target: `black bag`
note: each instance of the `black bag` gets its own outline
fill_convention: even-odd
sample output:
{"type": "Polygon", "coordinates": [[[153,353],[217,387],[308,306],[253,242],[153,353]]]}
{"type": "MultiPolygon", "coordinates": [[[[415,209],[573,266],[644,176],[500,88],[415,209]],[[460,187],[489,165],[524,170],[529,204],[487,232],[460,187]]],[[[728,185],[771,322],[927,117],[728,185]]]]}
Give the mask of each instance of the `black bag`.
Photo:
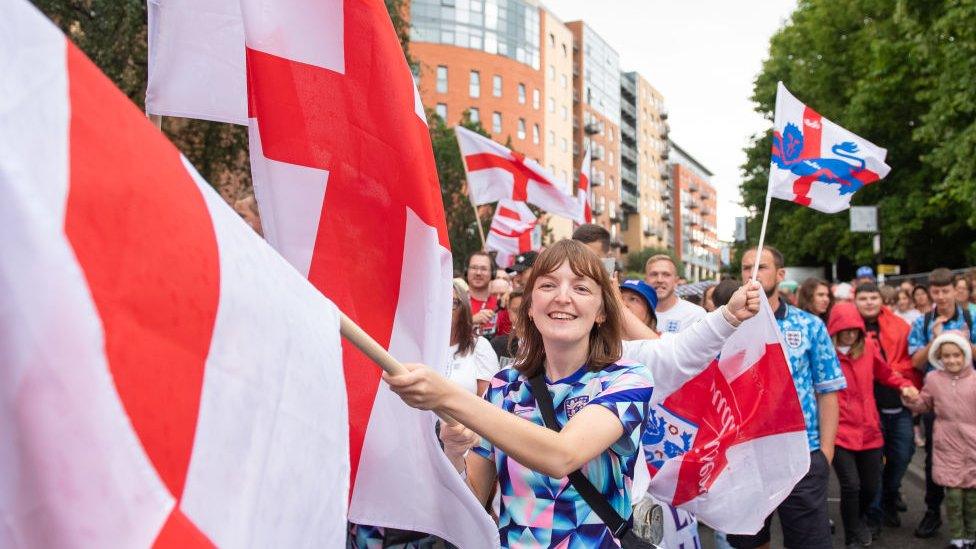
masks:
{"type": "MultiPolygon", "coordinates": [[[[606,496],[599,492],[593,484],[584,476],[580,470],[576,470],[568,475],[569,481],[583,499],[607,526],[611,532],[621,543],[624,549],[654,549],[659,547],[651,542],[638,537],[631,531],[629,522],[623,519],[610,505],[606,496]]],[[[531,392],[538,405],[546,427],[557,432],[562,429],[556,421],[552,398],[541,373],[528,379],[531,392]]]]}

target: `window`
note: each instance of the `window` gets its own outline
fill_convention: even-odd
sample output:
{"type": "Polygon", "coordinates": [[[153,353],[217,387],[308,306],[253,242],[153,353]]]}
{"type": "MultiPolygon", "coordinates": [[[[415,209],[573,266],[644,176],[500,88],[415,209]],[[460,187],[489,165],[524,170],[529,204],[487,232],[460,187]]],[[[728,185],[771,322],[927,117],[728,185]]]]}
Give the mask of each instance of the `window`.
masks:
{"type": "Polygon", "coordinates": [[[555,100],[553,97],[549,97],[548,100],[548,111],[551,113],[555,113],[555,100]]]}
{"type": "Polygon", "coordinates": [[[561,77],[561,86],[564,90],[568,88],[568,78],[566,74],[562,74],[561,77]]]}
{"type": "Polygon", "coordinates": [[[475,107],[471,107],[469,110],[469,118],[471,122],[475,123],[480,122],[480,113],[479,109],[475,107]]]}
{"type": "Polygon", "coordinates": [[[517,87],[517,91],[518,99],[519,104],[526,104],[526,88],[523,83],[519,83],[517,87]]]}
{"type": "Polygon", "coordinates": [[[568,119],[568,109],[565,105],[562,108],[562,120],[567,121],[568,119]]]}
{"type": "Polygon", "coordinates": [[[549,80],[555,81],[555,68],[553,65],[549,65],[548,70],[549,80]]]}
{"type": "Polygon", "coordinates": [[[443,103],[437,103],[435,109],[435,111],[438,116],[446,122],[447,120],[447,105],[443,103]]]}
{"type": "Polygon", "coordinates": [[[568,49],[566,44],[564,42],[562,45],[562,49],[564,57],[568,57],[568,49]]]}
{"type": "Polygon", "coordinates": [[[553,46],[554,48],[555,42],[555,37],[553,33],[550,33],[549,36],[549,40],[550,46],[553,46]]]}
{"type": "Polygon", "coordinates": [[[549,145],[555,145],[555,133],[551,130],[548,134],[548,141],[549,145]]]}
{"type": "Polygon", "coordinates": [[[613,151],[610,151],[609,154],[609,165],[612,166],[614,165],[615,160],[613,151]]]}
{"type": "Polygon", "coordinates": [[[540,90],[534,88],[533,93],[533,108],[537,110],[540,108],[540,100],[541,102],[540,96],[541,98],[540,90]]]}
{"type": "Polygon", "coordinates": [[[534,144],[539,144],[540,140],[540,132],[538,123],[533,125],[532,140],[534,144]]]}
{"type": "Polygon", "coordinates": [[[503,84],[501,75],[494,75],[492,81],[492,95],[495,97],[502,97],[502,86],[503,84]]]}
{"type": "Polygon", "coordinates": [[[517,127],[517,135],[518,139],[526,139],[526,124],[524,119],[520,118],[519,117],[517,127]]]}
{"type": "Polygon", "coordinates": [[[480,75],[479,71],[471,71],[469,81],[469,97],[476,98],[480,97],[480,75]]]}
{"type": "Polygon", "coordinates": [[[439,93],[448,93],[448,68],[445,66],[438,66],[436,70],[436,91],[439,93]]]}
{"type": "Polygon", "coordinates": [[[560,148],[562,152],[567,152],[568,148],[568,142],[567,140],[564,136],[561,140],[560,148]]]}
{"type": "Polygon", "coordinates": [[[502,130],[502,117],[501,113],[497,112],[493,112],[492,117],[492,133],[500,134],[502,130]]]}

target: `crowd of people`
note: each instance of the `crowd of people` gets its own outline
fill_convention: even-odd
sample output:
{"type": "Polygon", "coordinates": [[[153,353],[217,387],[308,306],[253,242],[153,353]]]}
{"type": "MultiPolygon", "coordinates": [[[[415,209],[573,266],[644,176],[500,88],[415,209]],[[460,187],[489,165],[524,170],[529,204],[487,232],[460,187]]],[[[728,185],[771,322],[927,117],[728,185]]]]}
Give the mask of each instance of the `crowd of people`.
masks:
{"type": "MultiPolygon", "coordinates": [[[[853,282],[832,284],[815,277],[798,283],[785,280],[785,257],[772,246],[743,254],[741,279],[727,278],[707,288],[696,303],[678,297],[678,267],[670,255],[654,255],[646,262],[643,279],[622,280],[610,258],[610,235],[598,225],[582,225],[573,236],[542,251],[520,254],[509,269],[497,269],[490,253],[474,252],[454,284],[450,366],[444,378],[422,365],[408,365],[411,374],[384,378],[409,406],[445,412],[459,423],[438,425],[444,451],[499,526],[502,546],[645,547],[649,537],[664,547],[701,547],[695,516],[630,491],[645,422],[654,406],[706,367],[738,324],[756,314],[761,289],[776,318],[803,413],[810,453],[810,468],[777,510],[786,547],[832,547],[834,539],[827,511],[827,487],[832,468],[841,487],[841,534],[845,547],[867,547],[886,528],[901,528],[900,514],[907,509],[900,486],[917,445],[925,447],[926,514],[913,533],[920,538],[932,538],[942,526],[944,499],[952,547],[972,547],[976,538],[976,378],[973,374],[976,302],[972,276],[955,276],[945,268],[932,271],[924,284],[879,285],[870,268],[860,268],[853,282]],[[670,511],[642,517],[641,510],[661,506],[670,511]],[[745,284],[756,265],[758,284],[745,284]]],[[[767,547],[771,539],[769,519],[756,535],[715,534],[718,547],[767,547]]],[[[424,547],[432,538],[418,535],[409,545],[424,547]]]]}

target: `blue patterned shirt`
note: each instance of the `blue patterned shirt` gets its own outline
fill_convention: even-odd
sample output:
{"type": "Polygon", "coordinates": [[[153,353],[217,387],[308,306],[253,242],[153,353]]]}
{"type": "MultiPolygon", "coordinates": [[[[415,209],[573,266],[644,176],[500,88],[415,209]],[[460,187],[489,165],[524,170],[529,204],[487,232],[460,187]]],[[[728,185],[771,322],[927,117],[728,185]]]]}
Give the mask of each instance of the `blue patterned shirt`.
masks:
{"type": "Polygon", "coordinates": [[[788,304],[781,298],[779,307],[774,314],[785,344],[785,350],[789,359],[792,377],[799,397],[806,425],[810,451],[820,449],[819,419],[816,395],[839,391],[846,388],[847,384],[843,374],[832,342],[823,321],[814,315],[788,304]]]}
{"type": "MultiPolygon", "coordinates": [[[[501,500],[499,527],[501,546],[508,547],[613,548],[620,547],[606,526],[590,508],[566,478],[553,478],[528,469],[484,439],[472,451],[495,463],[499,481],[501,500]]],[[[606,451],[583,466],[582,473],[601,493],[607,496],[612,507],[624,518],[631,516],[631,486],[644,422],[653,388],[650,370],[637,363],[622,360],[598,372],[582,367],[570,376],[554,382],[545,381],[552,396],[557,423],[564,425],[585,406],[602,406],[617,416],[623,427],[623,435],[606,451]]],[[[498,407],[540,425],[545,425],[526,380],[516,369],[501,370],[492,380],[485,398],[498,407]]]]}
{"type": "MultiPolygon", "coordinates": [[[[908,348],[909,354],[913,354],[917,351],[923,348],[934,339],[933,328],[935,316],[934,313],[927,330],[924,329],[925,315],[918,317],[912,324],[908,340],[908,348]]],[[[971,343],[976,343],[976,321],[973,326],[966,326],[965,316],[962,312],[962,310],[957,304],[955,313],[953,317],[943,324],[943,331],[948,330],[954,330],[969,334],[969,339],[971,343]]],[[[927,370],[933,369],[933,365],[929,364],[927,370]]]]}

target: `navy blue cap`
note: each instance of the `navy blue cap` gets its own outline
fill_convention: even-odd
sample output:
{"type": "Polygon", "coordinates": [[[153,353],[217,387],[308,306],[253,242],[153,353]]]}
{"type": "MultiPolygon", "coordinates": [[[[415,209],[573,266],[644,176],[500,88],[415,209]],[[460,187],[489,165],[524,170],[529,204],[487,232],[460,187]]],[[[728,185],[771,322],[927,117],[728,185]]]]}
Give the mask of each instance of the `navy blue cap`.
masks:
{"type": "Polygon", "coordinates": [[[655,310],[658,302],[658,298],[655,290],[649,285],[641,280],[631,279],[623,281],[620,285],[621,290],[631,290],[641,295],[648,303],[651,311],[655,310]]]}

